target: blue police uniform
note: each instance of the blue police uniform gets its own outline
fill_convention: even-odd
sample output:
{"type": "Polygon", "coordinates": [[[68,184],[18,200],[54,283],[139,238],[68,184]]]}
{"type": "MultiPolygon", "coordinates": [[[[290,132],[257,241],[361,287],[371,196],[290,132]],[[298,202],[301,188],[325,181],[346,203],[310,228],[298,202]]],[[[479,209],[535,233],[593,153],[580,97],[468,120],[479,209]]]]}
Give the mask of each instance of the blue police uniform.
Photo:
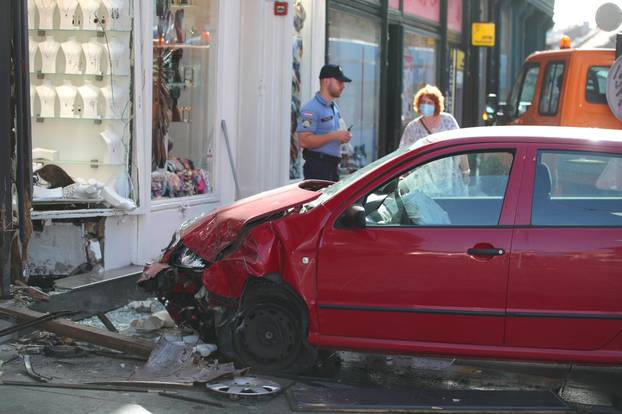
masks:
{"type": "MultiPolygon", "coordinates": [[[[324,99],[319,92],[301,109],[301,115],[299,116],[296,132],[309,132],[315,135],[323,135],[338,130],[340,126],[339,121],[341,117],[338,106],[333,101],[329,102],[324,99]]],[[[338,166],[340,159],[340,142],[336,139],[316,148],[303,150],[303,155],[305,162],[303,169],[304,179],[321,179],[325,180],[338,181],[338,166]]]]}

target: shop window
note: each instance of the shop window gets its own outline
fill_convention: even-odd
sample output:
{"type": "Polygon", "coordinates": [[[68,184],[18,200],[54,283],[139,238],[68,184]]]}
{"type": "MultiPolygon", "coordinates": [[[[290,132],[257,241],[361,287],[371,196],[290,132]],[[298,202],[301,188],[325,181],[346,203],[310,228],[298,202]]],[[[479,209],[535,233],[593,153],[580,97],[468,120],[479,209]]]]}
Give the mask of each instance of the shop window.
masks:
{"type": "Polygon", "coordinates": [[[419,89],[427,84],[436,84],[437,41],[435,39],[410,32],[404,32],[403,69],[402,106],[402,125],[403,127],[417,116],[412,104],[414,96],[419,89]]]}
{"type": "Polygon", "coordinates": [[[565,63],[561,62],[547,64],[543,85],[543,89],[539,105],[539,111],[541,115],[553,115],[557,114],[563,79],[565,63]]]}
{"type": "Polygon", "coordinates": [[[458,33],[462,33],[463,7],[463,0],[447,0],[447,26],[449,30],[458,33]]]}
{"type": "Polygon", "coordinates": [[[131,121],[133,113],[132,97],[132,9],[130,0],[120,1],[94,0],[66,1],[28,0],[30,95],[32,120],[33,176],[35,183],[33,190],[33,209],[38,210],[97,208],[132,209],[136,207],[129,173],[131,169],[130,150],[132,146],[132,134],[131,121]]]}
{"type": "Polygon", "coordinates": [[[609,67],[598,66],[594,66],[589,68],[587,75],[585,91],[586,95],[586,100],[591,103],[603,104],[607,104],[606,96],[607,80],[609,71],[609,67]]]}
{"type": "Polygon", "coordinates": [[[380,55],[380,21],[356,15],[333,9],[329,9],[328,22],[328,34],[329,38],[328,51],[328,62],[341,65],[346,75],[351,78],[352,82],[348,84],[338,102],[345,124],[353,126],[351,130],[353,135],[350,145],[342,145],[342,161],[340,165],[340,174],[347,174],[367,164],[375,159],[377,155],[378,123],[379,113],[380,55]]]}
{"type": "Polygon", "coordinates": [[[214,77],[216,65],[217,0],[154,0],[153,31],[153,79],[151,199],[185,197],[210,193],[214,190],[213,163],[213,138],[217,133],[217,126],[214,120],[214,77]]]}
{"type": "Polygon", "coordinates": [[[464,94],[464,72],[465,52],[460,49],[452,47],[450,48],[449,61],[449,81],[447,93],[445,100],[445,110],[453,115],[461,126],[462,122],[462,117],[464,94]]]}
{"type": "Polygon", "coordinates": [[[424,19],[437,23],[441,22],[440,21],[440,0],[404,0],[403,3],[404,13],[408,14],[424,19]]]}

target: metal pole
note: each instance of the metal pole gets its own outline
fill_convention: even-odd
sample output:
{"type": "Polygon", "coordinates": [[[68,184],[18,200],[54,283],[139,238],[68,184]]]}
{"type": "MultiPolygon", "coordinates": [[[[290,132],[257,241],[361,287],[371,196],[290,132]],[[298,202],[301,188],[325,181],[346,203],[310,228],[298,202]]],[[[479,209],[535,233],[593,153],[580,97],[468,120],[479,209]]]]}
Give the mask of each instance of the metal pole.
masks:
{"type": "Polygon", "coordinates": [[[0,297],[10,297],[11,244],[13,237],[12,220],[12,211],[11,172],[12,164],[11,160],[12,150],[11,140],[12,132],[11,101],[12,97],[11,82],[11,71],[12,29],[11,19],[14,9],[12,0],[4,14],[0,12],[0,157],[4,157],[0,161],[0,297]]]}
{"type": "Polygon", "coordinates": [[[622,53],[622,33],[617,33],[616,36],[616,47],[615,58],[617,59],[622,53]]]}

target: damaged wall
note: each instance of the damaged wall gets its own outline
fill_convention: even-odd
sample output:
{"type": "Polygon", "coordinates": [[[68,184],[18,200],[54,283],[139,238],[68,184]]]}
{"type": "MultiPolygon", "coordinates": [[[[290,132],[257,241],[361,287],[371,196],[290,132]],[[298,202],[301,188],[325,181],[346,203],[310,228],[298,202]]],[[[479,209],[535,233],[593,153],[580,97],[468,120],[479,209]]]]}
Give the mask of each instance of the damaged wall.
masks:
{"type": "Polygon", "coordinates": [[[97,270],[103,267],[103,252],[104,218],[94,218],[90,219],[60,220],[33,220],[33,229],[28,258],[29,275],[33,277],[40,276],[65,276],[97,270]]]}

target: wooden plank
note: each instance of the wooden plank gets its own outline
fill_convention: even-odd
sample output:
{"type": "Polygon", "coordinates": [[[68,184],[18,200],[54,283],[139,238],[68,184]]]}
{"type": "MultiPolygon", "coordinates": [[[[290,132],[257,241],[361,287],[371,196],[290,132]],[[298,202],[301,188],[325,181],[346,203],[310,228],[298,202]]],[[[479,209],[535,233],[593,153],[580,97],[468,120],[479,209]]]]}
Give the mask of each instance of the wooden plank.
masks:
{"type": "MultiPolygon", "coordinates": [[[[134,355],[145,357],[149,356],[154,346],[152,342],[146,340],[135,338],[131,338],[114,332],[110,332],[76,323],[71,321],[61,319],[46,322],[40,325],[41,329],[63,336],[67,336],[72,338],[134,355]]],[[[0,306],[0,314],[15,317],[18,323],[26,322],[40,317],[46,315],[29,309],[9,306],[0,306]]]]}

